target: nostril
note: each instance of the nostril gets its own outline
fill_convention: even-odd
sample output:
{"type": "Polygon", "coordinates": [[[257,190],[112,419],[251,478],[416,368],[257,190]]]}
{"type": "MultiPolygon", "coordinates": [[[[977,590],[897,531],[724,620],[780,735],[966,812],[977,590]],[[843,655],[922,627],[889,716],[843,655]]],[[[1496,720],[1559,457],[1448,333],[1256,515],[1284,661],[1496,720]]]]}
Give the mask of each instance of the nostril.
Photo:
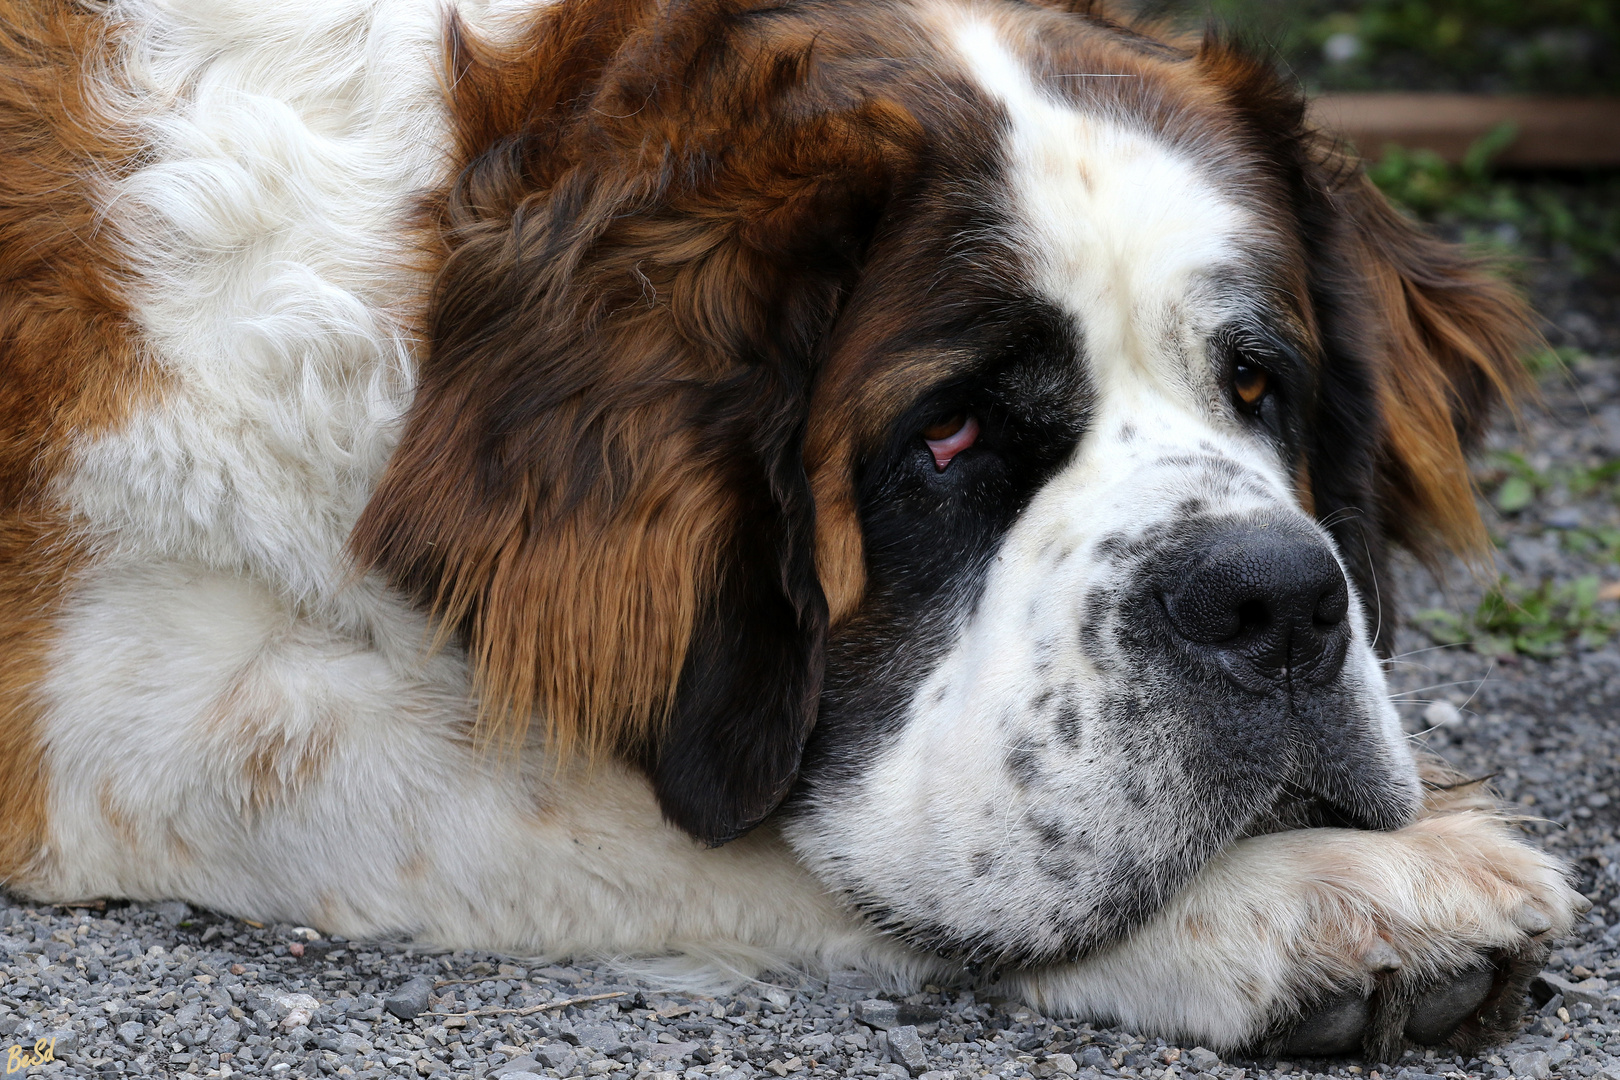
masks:
{"type": "Polygon", "coordinates": [[[1236,611],[1238,622],[1238,634],[1265,632],[1272,621],[1271,609],[1261,600],[1251,599],[1238,604],[1236,611]]]}
{"type": "Polygon", "coordinates": [[[1319,628],[1328,629],[1334,627],[1343,622],[1348,612],[1348,594],[1341,581],[1336,583],[1320,596],[1313,612],[1313,621],[1319,628]]]}

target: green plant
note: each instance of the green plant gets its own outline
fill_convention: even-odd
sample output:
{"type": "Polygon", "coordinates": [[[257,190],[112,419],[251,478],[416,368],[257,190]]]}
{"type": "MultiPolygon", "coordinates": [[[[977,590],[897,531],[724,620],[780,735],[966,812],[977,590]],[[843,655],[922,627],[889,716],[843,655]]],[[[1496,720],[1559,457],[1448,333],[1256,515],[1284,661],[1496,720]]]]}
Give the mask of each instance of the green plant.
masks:
{"type": "Polygon", "coordinates": [[[1503,123],[1475,142],[1459,165],[1451,165],[1430,150],[1412,150],[1393,144],[1382,148],[1382,157],[1367,164],[1368,175],[1392,200],[1411,215],[1491,253],[1517,261],[1538,251],[1567,250],[1577,272],[1588,275],[1603,265],[1620,269],[1620,176],[1592,176],[1585,184],[1544,178],[1508,179],[1493,174],[1490,161],[1513,139],[1514,127],[1503,123]]]}
{"type": "Polygon", "coordinates": [[[1537,495],[1551,486],[1550,478],[1532,467],[1521,454],[1513,452],[1501,452],[1492,456],[1499,467],[1492,500],[1498,510],[1506,514],[1514,514],[1526,509],[1534,500],[1537,495]]]}
{"type": "Polygon", "coordinates": [[[1414,620],[1439,644],[1466,644],[1481,655],[1506,656],[1521,654],[1544,659],[1564,655],[1573,648],[1597,649],[1620,634],[1620,605],[1606,599],[1598,576],[1585,576],[1563,586],[1544,581],[1533,590],[1518,586],[1504,577],[1488,591],[1472,613],[1460,614],[1435,608],[1415,613],[1414,620]]]}
{"type": "Polygon", "coordinates": [[[1540,380],[1556,375],[1563,375],[1578,362],[1586,358],[1586,354],[1581,349],[1570,346],[1558,346],[1554,347],[1544,347],[1528,354],[1523,359],[1523,363],[1534,379],[1540,380]]]}
{"type": "Polygon", "coordinates": [[[1562,534],[1563,547],[1570,553],[1596,561],[1620,564],[1620,529],[1604,527],[1572,529],[1562,534]]]}
{"type": "Polygon", "coordinates": [[[1479,473],[1480,485],[1490,491],[1493,504],[1504,514],[1516,514],[1530,506],[1538,496],[1561,488],[1577,499],[1608,491],[1620,494],[1620,460],[1613,460],[1594,465],[1564,465],[1538,471],[1522,454],[1510,451],[1500,451],[1490,455],[1487,467],[1479,473]]]}

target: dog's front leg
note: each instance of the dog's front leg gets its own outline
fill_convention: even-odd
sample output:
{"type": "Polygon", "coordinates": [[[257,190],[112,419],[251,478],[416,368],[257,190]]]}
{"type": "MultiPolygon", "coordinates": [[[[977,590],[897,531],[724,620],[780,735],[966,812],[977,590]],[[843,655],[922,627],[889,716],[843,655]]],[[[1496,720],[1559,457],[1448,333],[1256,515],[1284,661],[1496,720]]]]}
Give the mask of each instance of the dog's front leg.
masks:
{"type": "Polygon", "coordinates": [[[1589,904],[1570,887],[1557,861],[1527,844],[1512,823],[1490,809],[1464,807],[1431,814],[1394,833],[1319,828],[1242,839],[1209,864],[1183,892],[1129,938],[1075,964],[1022,973],[1018,990],[1053,1016],[1087,1016],[1212,1047],[1311,1056],[1359,1052],[1372,1060],[1389,1060],[1408,1044],[1445,1044],[1461,1050],[1504,1038],[1518,1029],[1527,981],[1539,969],[1551,944],[1589,904]]]}

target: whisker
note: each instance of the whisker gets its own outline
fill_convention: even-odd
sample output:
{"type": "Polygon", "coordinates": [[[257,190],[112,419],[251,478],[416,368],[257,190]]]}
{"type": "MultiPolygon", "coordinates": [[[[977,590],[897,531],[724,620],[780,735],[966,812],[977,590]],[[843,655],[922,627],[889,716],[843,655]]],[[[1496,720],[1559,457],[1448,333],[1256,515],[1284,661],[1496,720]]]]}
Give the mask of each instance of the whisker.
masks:
{"type": "Polygon", "coordinates": [[[1392,662],[1431,651],[1461,647],[1469,643],[1463,642],[1453,642],[1455,643],[1439,644],[1421,649],[1411,650],[1398,654],[1392,655],[1387,662],[1392,662]]]}
{"type": "Polygon", "coordinates": [[[1391,698],[1426,692],[1432,690],[1474,684],[1476,685],[1483,680],[1473,679],[1467,679],[1413,688],[1390,695],[1391,698]]]}
{"type": "Polygon", "coordinates": [[[1352,517],[1363,514],[1359,507],[1345,506],[1331,513],[1326,518],[1320,519],[1319,524],[1324,528],[1328,528],[1352,517]]]}
{"type": "Polygon", "coordinates": [[[1474,690],[1465,701],[1462,706],[1459,706],[1459,711],[1466,709],[1494,672],[1498,662],[1496,658],[1492,657],[1490,666],[1485,675],[1478,680],[1478,684],[1474,690]]]}

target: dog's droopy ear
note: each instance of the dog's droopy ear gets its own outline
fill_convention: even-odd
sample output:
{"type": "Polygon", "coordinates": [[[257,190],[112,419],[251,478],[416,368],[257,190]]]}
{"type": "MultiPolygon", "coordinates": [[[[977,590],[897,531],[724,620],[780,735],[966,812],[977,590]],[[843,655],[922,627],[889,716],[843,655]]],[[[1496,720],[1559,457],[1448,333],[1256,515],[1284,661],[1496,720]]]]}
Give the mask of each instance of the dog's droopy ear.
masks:
{"type": "Polygon", "coordinates": [[[805,81],[807,51],[727,50],[725,26],[688,25],[706,5],[689,5],[687,22],[660,17],[651,28],[614,23],[616,5],[570,4],[519,53],[495,54],[459,37],[454,95],[466,162],[439,215],[451,248],[439,277],[419,386],[401,443],[352,538],[356,556],[436,611],[468,643],[487,733],[513,741],[536,719],[552,753],[612,752],[646,770],[669,820],[705,842],[722,843],[753,827],[787,794],[818,707],[828,615],[813,556],[815,514],[801,457],[808,396],[818,348],[850,285],[888,186],[881,130],[896,123],[881,104],[818,108],[805,81]],[[535,58],[543,48],[571,48],[584,55],[535,58]]]}
{"type": "Polygon", "coordinates": [[[1441,548],[1472,555],[1484,550],[1485,538],[1465,457],[1486,433],[1493,407],[1526,387],[1527,377],[1521,356],[1535,336],[1525,303],[1511,286],[1457,246],[1435,238],[1402,216],[1358,169],[1331,193],[1349,228],[1341,240],[1351,266],[1364,283],[1366,305],[1355,333],[1371,359],[1382,439],[1377,462],[1378,497],[1385,534],[1422,556],[1441,548]]]}

